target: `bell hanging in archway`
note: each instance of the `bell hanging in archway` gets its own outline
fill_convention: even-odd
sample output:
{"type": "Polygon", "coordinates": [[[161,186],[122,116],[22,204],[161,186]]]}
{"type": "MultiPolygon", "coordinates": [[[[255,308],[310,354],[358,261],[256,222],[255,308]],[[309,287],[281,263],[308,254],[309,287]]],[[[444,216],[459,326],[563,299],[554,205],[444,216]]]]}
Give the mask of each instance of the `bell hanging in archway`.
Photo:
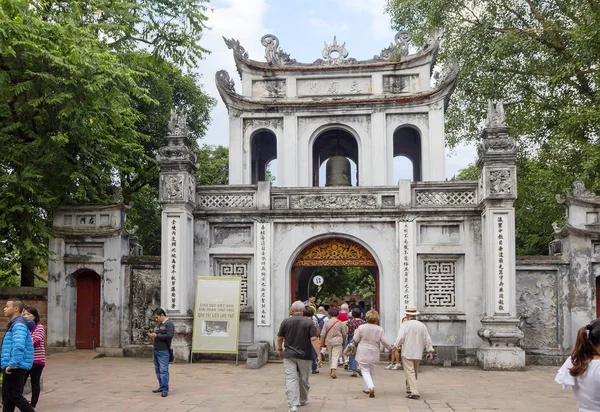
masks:
{"type": "Polygon", "coordinates": [[[345,156],[339,155],[335,155],[330,157],[327,163],[326,168],[326,182],[325,186],[351,186],[351,167],[350,162],[345,156]]]}

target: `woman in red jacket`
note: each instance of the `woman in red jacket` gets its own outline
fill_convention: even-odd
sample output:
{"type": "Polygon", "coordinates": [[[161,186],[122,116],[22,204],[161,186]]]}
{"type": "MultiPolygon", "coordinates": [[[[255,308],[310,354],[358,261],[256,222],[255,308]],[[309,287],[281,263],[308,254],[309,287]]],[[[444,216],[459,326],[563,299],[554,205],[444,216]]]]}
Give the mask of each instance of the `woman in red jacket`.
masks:
{"type": "Polygon", "coordinates": [[[43,369],[45,365],[45,346],[44,342],[45,336],[45,330],[43,326],[40,322],[40,317],[36,308],[32,307],[29,307],[23,310],[22,315],[25,318],[31,320],[35,323],[35,327],[31,332],[34,349],[34,354],[33,367],[25,374],[25,383],[30,375],[31,377],[31,385],[32,391],[31,406],[35,408],[39,398],[40,390],[40,382],[43,369]]]}

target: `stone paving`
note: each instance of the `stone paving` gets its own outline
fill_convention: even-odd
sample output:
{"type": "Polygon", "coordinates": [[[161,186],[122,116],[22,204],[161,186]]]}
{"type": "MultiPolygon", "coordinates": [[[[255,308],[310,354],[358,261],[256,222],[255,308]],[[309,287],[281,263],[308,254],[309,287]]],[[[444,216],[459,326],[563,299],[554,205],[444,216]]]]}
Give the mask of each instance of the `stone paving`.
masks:
{"type": "MultiPolygon", "coordinates": [[[[283,367],[281,363],[270,363],[258,370],[248,370],[243,363],[236,367],[234,363],[206,363],[170,365],[171,379],[171,393],[166,399],[150,392],[157,387],[152,361],[148,359],[124,358],[93,358],[96,354],[87,350],[49,356],[44,373],[44,388],[37,411],[171,411],[185,412],[232,411],[287,411],[283,381],[283,367]]],[[[557,367],[529,366],[526,372],[486,372],[470,367],[445,367],[422,366],[419,381],[422,397],[419,401],[406,399],[404,392],[404,371],[386,371],[382,363],[375,372],[376,397],[372,399],[362,393],[362,378],[351,378],[347,371],[338,368],[338,380],[330,379],[325,368],[319,375],[311,375],[311,390],[308,404],[300,408],[300,412],[328,411],[361,412],[388,411],[411,412],[521,411],[525,412],[548,411],[577,412],[572,390],[564,390],[553,382],[557,367]]]]}

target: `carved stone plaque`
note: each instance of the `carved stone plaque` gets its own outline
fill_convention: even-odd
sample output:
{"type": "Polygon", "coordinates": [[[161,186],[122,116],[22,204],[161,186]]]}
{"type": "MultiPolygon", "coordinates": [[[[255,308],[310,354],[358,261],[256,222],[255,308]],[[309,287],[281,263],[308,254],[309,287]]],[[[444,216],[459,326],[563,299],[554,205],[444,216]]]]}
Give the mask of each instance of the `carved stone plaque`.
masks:
{"type": "Polygon", "coordinates": [[[295,195],[290,197],[290,208],[293,209],[373,209],[377,208],[377,199],[375,195],[320,195],[316,196],[306,195],[295,195]]]}
{"type": "Polygon", "coordinates": [[[283,79],[277,79],[275,80],[254,80],[252,83],[252,96],[256,97],[275,98],[281,98],[285,97],[286,93],[286,81],[283,79]]]}
{"type": "Polygon", "coordinates": [[[511,170],[507,169],[499,169],[497,170],[491,170],[488,175],[489,191],[490,195],[509,195],[513,193],[513,180],[511,174],[511,170]]]}
{"type": "Polygon", "coordinates": [[[149,342],[147,335],[148,332],[154,329],[155,324],[152,320],[152,314],[153,310],[161,306],[161,277],[160,268],[133,268],[131,271],[130,307],[131,341],[134,344],[148,344],[149,342]]]}
{"type": "Polygon", "coordinates": [[[517,275],[517,297],[516,302],[518,315],[522,321],[521,328],[524,334],[522,348],[549,349],[558,349],[558,339],[556,331],[558,326],[558,319],[557,310],[558,300],[556,286],[556,272],[532,271],[519,271],[517,275]]]}
{"type": "Polygon", "coordinates": [[[348,95],[358,95],[371,94],[372,90],[371,77],[354,77],[350,78],[330,78],[308,79],[297,79],[297,96],[325,96],[348,95]]]}
{"type": "Polygon", "coordinates": [[[222,225],[211,225],[211,229],[210,240],[211,246],[248,246],[253,245],[252,226],[248,225],[222,225]]]}
{"type": "Polygon", "coordinates": [[[383,76],[383,92],[392,94],[411,93],[417,93],[420,89],[419,80],[419,76],[415,74],[416,75],[389,75],[383,76]]]}

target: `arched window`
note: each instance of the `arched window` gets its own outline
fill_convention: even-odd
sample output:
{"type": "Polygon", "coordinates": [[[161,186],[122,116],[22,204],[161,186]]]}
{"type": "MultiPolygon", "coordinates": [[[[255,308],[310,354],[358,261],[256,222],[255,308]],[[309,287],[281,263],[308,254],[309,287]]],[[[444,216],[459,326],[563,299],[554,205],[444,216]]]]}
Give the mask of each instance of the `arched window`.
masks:
{"type": "Polygon", "coordinates": [[[277,140],[275,134],[269,131],[264,130],[257,133],[252,137],[251,144],[251,162],[252,184],[256,184],[260,181],[267,181],[267,167],[269,163],[277,158],[277,140]]]}
{"type": "Polygon", "coordinates": [[[349,174],[349,185],[358,186],[358,166],[358,144],[353,135],[343,129],[332,129],[324,132],[318,136],[313,145],[313,187],[333,185],[327,181],[326,172],[327,166],[326,162],[335,156],[339,161],[340,157],[345,157],[348,161],[349,167],[347,171],[344,162],[336,162],[336,168],[340,167],[349,174]]]}
{"type": "Polygon", "coordinates": [[[409,175],[405,169],[406,167],[410,167],[407,162],[399,159],[397,162],[396,158],[400,156],[404,157],[409,160],[412,167],[412,181],[422,181],[421,172],[421,138],[419,132],[415,129],[411,127],[400,127],[394,132],[393,139],[394,172],[394,176],[396,181],[409,175]],[[395,170],[398,166],[398,171],[395,170]]]}

